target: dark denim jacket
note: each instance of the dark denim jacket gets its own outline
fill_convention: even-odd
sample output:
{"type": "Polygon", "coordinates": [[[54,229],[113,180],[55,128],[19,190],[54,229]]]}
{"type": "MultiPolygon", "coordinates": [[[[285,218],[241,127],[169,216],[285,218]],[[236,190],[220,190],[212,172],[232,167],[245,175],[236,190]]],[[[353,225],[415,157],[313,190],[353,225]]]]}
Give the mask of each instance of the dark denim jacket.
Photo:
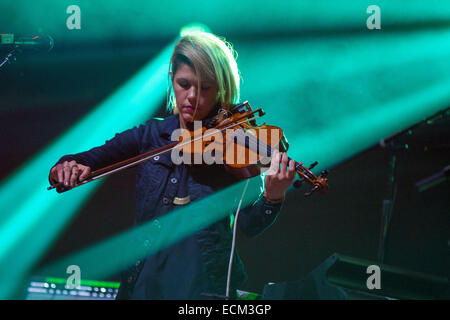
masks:
{"type": "MultiPolygon", "coordinates": [[[[118,298],[147,299],[208,299],[208,294],[217,295],[225,295],[228,264],[231,247],[232,233],[229,216],[191,235],[142,261],[138,261],[124,273],[118,298]]],[[[136,193],[137,209],[135,224],[139,225],[150,220],[158,224],[158,219],[176,207],[173,203],[174,198],[189,195],[192,202],[238,181],[227,173],[221,165],[200,166],[176,165],[171,161],[170,152],[139,164],[137,170],[136,193]]],[[[62,157],[57,163],[74,160],[95,170],[111,164],[171,143],[172,132],[179,127],[179,119],[176,114],[163,120],[151,119],[146,124],[124,131],[102,145],[85,152],[62,157]]],[[[252,237],[261,233],[274,222],[281,209],[281,204],[269,204],[262,195],[263,186],[262,179],[254,178],[248,188],[260,188],[260,195],[253,204],[241,209],[237,226],[248,236],[252,237]]],[[[241,259],[235,251],[232,270],[231,293],[246,281],[246,276],[241,259]]],[[[142,239],[143,243],[148,243],[149,239],[142,239]]]]}

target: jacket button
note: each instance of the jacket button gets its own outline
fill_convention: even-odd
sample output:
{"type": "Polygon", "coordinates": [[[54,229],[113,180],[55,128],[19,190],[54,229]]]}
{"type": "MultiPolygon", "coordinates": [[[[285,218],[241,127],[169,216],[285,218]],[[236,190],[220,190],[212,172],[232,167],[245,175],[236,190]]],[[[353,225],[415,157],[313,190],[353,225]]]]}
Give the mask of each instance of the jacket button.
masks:
{"type": "Polygon", "coordinates": [[[173,184],[177,183],[178,180],[175,178],[171,178],[171,180],[170,180],[173,184]]]}
{"type": "Polygon", "coordinates": [[[154,161],[158,161],[160,157],[158,156],[156,156],[152,159],[154,159],[154,161]]]}
{"type": "Polygon", "coordinates": [[[154,219],[156,220],[153,220],[152,225],[157,228],[160,229],[161,229],[161,224],[158,219],[154,219]]]}
{"type": "Polygon", "coordinates": [[[272,214],[272,210],[268,210],[270,209],[266,210],[265,209],[265,214],[269,215],[272,214]]]}
{"type": "Polygon", "coordinates": [[[167,205],[168,203],[169,205],[170,200],[166,197],[163,198],[163,203],[167,205]]]}

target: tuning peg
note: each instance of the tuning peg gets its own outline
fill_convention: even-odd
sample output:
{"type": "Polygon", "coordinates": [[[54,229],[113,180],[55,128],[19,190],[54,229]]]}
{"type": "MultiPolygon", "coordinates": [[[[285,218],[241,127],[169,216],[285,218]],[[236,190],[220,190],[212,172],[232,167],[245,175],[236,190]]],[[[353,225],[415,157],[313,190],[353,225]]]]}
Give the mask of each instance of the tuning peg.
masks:
{"type": "Polygon", "coordinates": [[[312,195],[313,193],[319,189],[319,186],[316,185],[311,191],[304,194],[307,198],[308,197],[312,195]]]}
{"type": "Polygon", "coordinates": [[[314,163],[312,163],[308,169],[310,170],[314,168],[318,163],[316,160],[314,163]]]}

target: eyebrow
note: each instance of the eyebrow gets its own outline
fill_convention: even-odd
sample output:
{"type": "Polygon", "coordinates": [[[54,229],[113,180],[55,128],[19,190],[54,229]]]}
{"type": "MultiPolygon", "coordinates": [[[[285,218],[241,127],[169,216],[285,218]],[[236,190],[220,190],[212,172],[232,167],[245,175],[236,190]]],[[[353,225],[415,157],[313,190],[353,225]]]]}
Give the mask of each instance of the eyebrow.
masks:
{"type": "Polygon", "coordinates": [[[177,78],[175,79],[177,80],[190,81],[189,79],[181,77],[177,78]]]}
{"type": "MultiPolygon", "coordinates": [[[[179,78],[174,79],[177,81],[182,81],[191,82],[191,80],[190,80],[186,78],[181,77],[179,78]]],[[[202,84],[211,84],[212,86],[213,82],[205,80],[200,83],[202,84]]],[[[194,82],[193,80],[193,82],[197,83],[196,79],[194,82]]]]}

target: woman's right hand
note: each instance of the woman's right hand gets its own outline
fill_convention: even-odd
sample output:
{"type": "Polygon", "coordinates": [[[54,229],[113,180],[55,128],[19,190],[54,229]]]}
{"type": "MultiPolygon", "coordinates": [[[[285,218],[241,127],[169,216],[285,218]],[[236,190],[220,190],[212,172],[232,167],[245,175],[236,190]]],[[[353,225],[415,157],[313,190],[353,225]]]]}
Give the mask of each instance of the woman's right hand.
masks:
{"type": "Polygon", "coordinates": [[[87,166],[80,164],[73,160],[74,161],[66,161],[62,163],[56,165],[50,170],[49,179],[50,183],[54,186],[56,186],[56,191],[59,193],[70,189],[75,186],[76,183],[84,180],[91,172],[91,168],[87,166]]]}

